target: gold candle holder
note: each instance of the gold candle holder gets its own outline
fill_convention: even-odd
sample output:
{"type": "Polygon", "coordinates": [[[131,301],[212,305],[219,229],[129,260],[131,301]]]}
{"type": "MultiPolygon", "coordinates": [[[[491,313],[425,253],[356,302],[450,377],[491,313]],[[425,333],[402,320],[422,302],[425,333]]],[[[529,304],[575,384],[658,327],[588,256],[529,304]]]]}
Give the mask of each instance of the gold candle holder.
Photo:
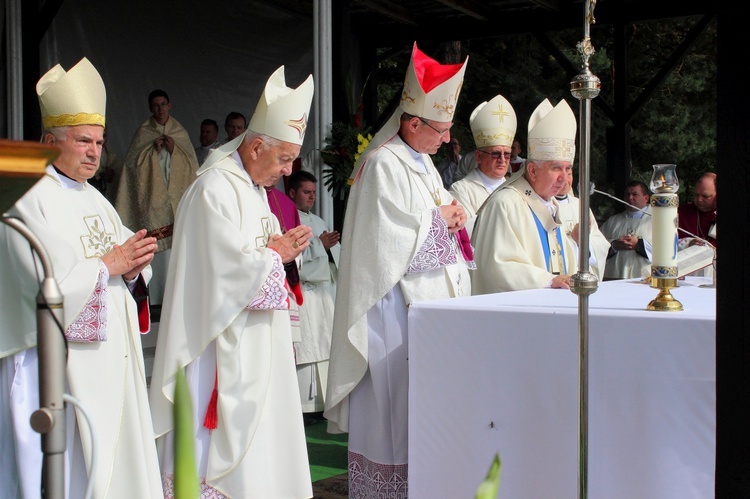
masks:
{"type": "Polygon", "coordinates": [[[670,289],[677,287],[678,270],[677,265],[677,248],[678,242],[677,229],[678,225],[677,210],[679,203],[677,192],[679,184],[675,171],[676,164],[656,164],[652,175],[651,184],[652,195],[650,201],[652,209],[652,248],[651,287],[659,289],[657,297],[648,304],[647,309],[657,311],[683,311],[683,305],[671,295],[670,289]]]}

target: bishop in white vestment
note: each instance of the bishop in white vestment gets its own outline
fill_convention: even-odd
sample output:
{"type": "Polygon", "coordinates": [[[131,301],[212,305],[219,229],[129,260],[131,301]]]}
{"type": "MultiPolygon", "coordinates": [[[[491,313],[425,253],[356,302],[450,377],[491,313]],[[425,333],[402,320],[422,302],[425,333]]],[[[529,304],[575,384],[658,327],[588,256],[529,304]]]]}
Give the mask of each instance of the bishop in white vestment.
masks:
{"type": "Polygon", "coordinates": [[[150,393],[166,496],[173,497],[174,467],[172,404],[176,370],[185,368],[194,408],[193,417],[197,465],[203,496],[235,498],[311,498],[312,488],[295,368],[289,308],[289,294],[284,267],[308,247],[311,229],[302,225],[287,230],[282,236],[279,222],[269,208],[265,186],[275,185],[281,176],[289,174],[302,142],[313,91],[312,76],[294,90],[286,88],[283,65],[270,77],[246,132],[210,153],[178,207],[150,393]]]}
{"type": "Polygon", "coordinates": [[[562,101],[555,107],[546,99],[536,108],[529,121],[529,157],[525,166],[490,196],[479,211],[472,236],[477,269],[471,273],[473,294],[482,294],[549,287],[567,289],[576,265],[575,250],[570,239],[562,232],[559,214],[559,205],[554,197],[564,185],[574,157],[576,125],[575,117],[566,102],[562,101]]]}
{"type": "Polygon", "coordinates": [[[511,155],[511,147],[513,143],[517,125],[516,115],[510,103],[501,95],[497,95],[488,102],[484,102],[475,108],[470,117],[470,124],[475,144],[477,149],[472,153],[476,156],[477,167],[469,172],[464,178],[453,183],[449,191],[466,210],[468,219],[466,226],[467,233],[471,236],[477,212],[490,194],[505,182],[511,155]]]}
{"type": "Polygon", "coordinates": [[[408,494],[408,340],[407,313],[409,305],[416,301],[469,295],[471,288],[467,266],[471,261],[469,244],[458,237],[466,221],[464,209],[453,202],[429,156],[450,138],[448,132],[466,64],[443,66],[419,51],[415,44],[407,73],[401,106],[373,139],[356,165],[344,225],[325,414],[331,433],[349,432],[349,497],[354,498],[377,497],[405,498],[408,494]],[[422,69],[417,77],[415,66],[422,69]],[[434,89],[426,94],[423,88],[434,89]]]}
{"type": "MultiPolygon", "coordinates": [[[[45,130],[43,142],[62,150],[41,180],[14,205],[9,214],[20,218],[39,240],[50,258],[54,276],[63,298],[63,323],[59,325],[67,343],[66,359],[66,391],[80,403],[81,408],[66,404],[66,418],[58,423],[66,425],[64,490],[54,490],[71,498],[83,497],[91,480],[94,498],[162,497],[158,463],[148,402],[141,336],[149,330],[148,303],[145,291],[152,272],[148,266],[156,249],[155,238],[144,238],[145,229],[135,234],[124,226],[111,203],[86,180],[95,175],[102,149],[106,93],[102,79],[91,63],[84,58],[66,73],[58,64],[41,78],[37,87],[45,130]],[[89,476],[93,458],[96,462],[95,473],[89,476]]],[[[29,243],[12,229],[0,223],[0,365],[0,480],[6,497],[41,498],[42,454],[40,435],[30,427],[29,416],[40,407],[37,346],[37,297],[43,272],[38,260],[33,260],[29,243]]]]}

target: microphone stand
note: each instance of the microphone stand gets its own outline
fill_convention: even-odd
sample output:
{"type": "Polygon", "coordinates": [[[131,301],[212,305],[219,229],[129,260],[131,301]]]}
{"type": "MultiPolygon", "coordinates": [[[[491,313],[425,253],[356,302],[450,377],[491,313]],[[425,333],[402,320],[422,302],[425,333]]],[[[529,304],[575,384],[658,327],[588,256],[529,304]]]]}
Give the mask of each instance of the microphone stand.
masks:
{"type": "Polygon", "coordinates": [[[66,434],[65,411],[63,399],[66,380],[66,348],[64,336],[59,325],[64,324],[63,311],[63,297],[53,273],[51,262],[46,251],[41,242],[21,219],[5,216],[1,216],[0,220],[21,234],[30,244],[39,257],[44,275],[37,298],[37,343],[39,378],[39,398],[40,408],[33,413],[30,419],[31,427],[40,434],[43,457],[41,487],[41,497],[45,499],[65,499],[64,453],[66,448],[66,434]]]}

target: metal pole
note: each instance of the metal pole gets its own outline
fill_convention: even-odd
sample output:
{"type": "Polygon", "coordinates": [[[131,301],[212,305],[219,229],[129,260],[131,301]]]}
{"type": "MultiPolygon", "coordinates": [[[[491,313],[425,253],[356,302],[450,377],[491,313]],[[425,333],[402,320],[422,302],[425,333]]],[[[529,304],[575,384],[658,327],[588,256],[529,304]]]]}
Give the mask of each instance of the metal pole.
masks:
{"type": "Polygon", "coordinates": [[[23,96],[22,37],[21,0],[8,0],[6,4],[6,53],[7,57],[6,64],[7,90],[6,94],[8,111],[7,118],[7,138],[20,141],[23,137],[23,96]]]}
{"type": "Polygon", "coordinates": [[[579,466],[578,487],[578,499],[587,499],[588,481],[588,352],[589,303],[588,297],[598,289],[598,278],[589,271],[589,204],[591,99],[598,96],[601,84],[599,79],[589,71],[589,58],[595,52],[590,42],[589,28],[595,21],[593,14],[596,0],[586,0],[584,22],[584,40],[578,43],[577,48],[583,60],[582,70],[571,83],[571,89],[573,96],[580,100],[579,126],[580,132],[579,163],[579,195],[580,203],[579,226],[579,260],[578,271],[571,279],[571,290],[579,296],[578,324],[579,330],[579,422],[578,462],[579,466]]]}
{"type": "Polygon", "coordinates": [[[45,499],[65,499],[64,453],[66,448],[66,425],[65,410],[63,398],[66,380],[66,347],[63,333],[59,325],[64,324],[63,309],[63,296],[53,275],[52,265],[41,242],[20,219],[2,216],[0,220],[20,233],[31,245],[39,257],[43,268],[44,276],[37,299],[37,343],[39,378],[39,397],[40,407],[32,414],[30,422],[32,428],[41,435],[41,445],[43,456],[41,484],[41,497],[45,499]]]}
{"type": "Polygon", "coordinates": [[[317,213],[328,225],[333,226],[334,220],[332,195],[327,195],[322,182],[324,166],[319,151],[325,147],[325,139],[330,132],[332,120],[332,5],[331,0],[314,0],[314,63],[315,97],[313,106],[315,118],[314,137],[314,145],[309,154],[312,160],[313,173],[318,179],[318,194],[315,202],[317,213]]]}

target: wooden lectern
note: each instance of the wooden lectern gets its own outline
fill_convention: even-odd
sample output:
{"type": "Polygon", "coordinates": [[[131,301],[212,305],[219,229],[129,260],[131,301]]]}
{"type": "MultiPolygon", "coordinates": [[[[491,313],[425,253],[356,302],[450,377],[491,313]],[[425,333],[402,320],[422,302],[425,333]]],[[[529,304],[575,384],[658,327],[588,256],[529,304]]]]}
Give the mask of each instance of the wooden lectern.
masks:
{"type": "Polygon", "coordinates": [[[4,213],[40,179],[44,176],[46,166],[56,159],[59,154],[58,148],[27,141],[15,141],[0,139],[0,214],[4,213]]]}

